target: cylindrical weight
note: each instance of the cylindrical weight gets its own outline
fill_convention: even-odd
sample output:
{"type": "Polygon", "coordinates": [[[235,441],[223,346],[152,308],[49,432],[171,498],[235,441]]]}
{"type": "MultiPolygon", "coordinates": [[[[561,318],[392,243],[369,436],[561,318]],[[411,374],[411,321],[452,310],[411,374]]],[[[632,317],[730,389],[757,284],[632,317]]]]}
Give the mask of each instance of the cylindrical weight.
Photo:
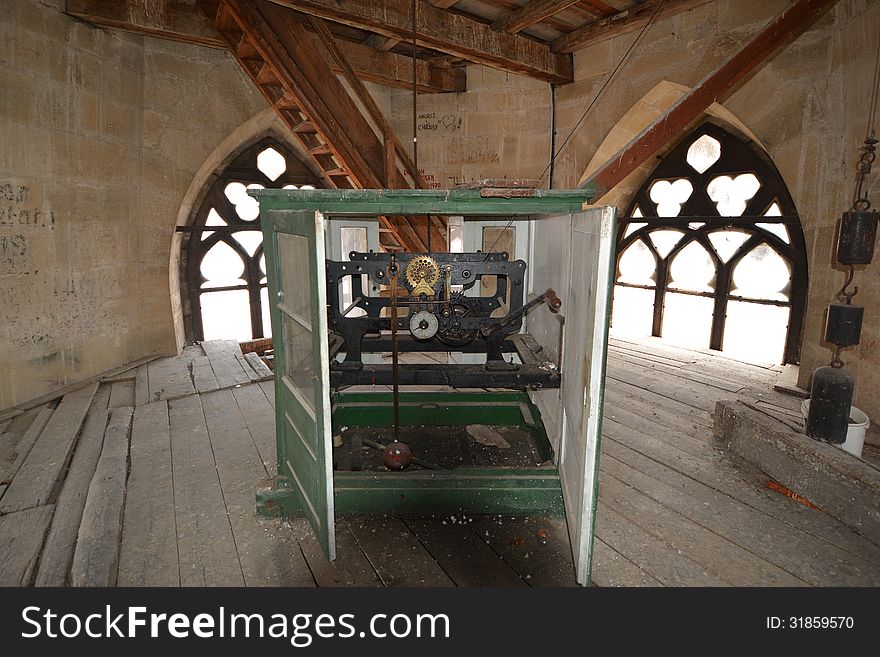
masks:
{"type": "Polygon", "coordinates": [[[864,310],[862,306],[850,304],[833,303],[829,305],[825,333],[825,340],[840,347],[853,346],[859,344],[864,310]]]}
{"type": "Polygon", "coordinates": [[[852,265],[869,264],[872,260],[877,229],[878,215],[877,211],[857,210],[843,212],[838,239],[837,259],[839,263],[846,265],[852,265]]]}
{"type": "Polygon", "coordinates": [[[813,374],[806,429],[807,435],[816,439],[836,444],[845,443],[853,397],[854,379],[844,369],[825,366],[816,369],[813,374]]]}

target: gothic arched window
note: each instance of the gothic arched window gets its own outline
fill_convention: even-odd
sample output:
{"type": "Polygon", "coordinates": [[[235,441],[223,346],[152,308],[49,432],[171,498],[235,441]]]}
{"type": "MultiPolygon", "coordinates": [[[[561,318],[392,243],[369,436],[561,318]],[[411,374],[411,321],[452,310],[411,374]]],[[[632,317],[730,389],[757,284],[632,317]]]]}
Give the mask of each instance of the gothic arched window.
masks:
{"type": "Polygon", "coordinates": [[[664,156],[634,197],[619,226],[613,319],[614,333],[652,335],[682,346],[718,350],[745,361],[785,363],[798,361],[807,283],[806,253],[801,225],[792,199],[778,171],[763,150],[712,123],[705,123],[664,156]]]}
{"type": "Polygon", "coordinates": [[[271,329],[267,299],[267,287],[258,204],[246,191],[253,188],[316,188],[320,182],[290,149],[277,139],[264,137],[244,149],[223,169],[214,176],[190,220],[191,225],[197,227],[216,227],[216,230],[184,233],[181,259],[185,324],[188,340],[235,339],[242,341],[271,336],[271,329]]]}

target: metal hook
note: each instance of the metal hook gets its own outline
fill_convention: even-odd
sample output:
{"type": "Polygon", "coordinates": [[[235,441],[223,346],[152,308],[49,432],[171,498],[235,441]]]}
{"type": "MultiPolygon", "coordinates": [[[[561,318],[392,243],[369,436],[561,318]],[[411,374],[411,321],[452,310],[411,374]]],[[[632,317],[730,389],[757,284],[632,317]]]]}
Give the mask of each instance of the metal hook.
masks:
{"type": "Polygon", "coordinates": [[[854,275],[854,268],[851,264],[848,269],[848,273],[847,278],[843,286],[837,296],[848,304],[852,304],[852,298],[857,294],[859,290],[858,286],[853,287],[852,291],[848,291],[847,289],[853,281],[854,275]]]}

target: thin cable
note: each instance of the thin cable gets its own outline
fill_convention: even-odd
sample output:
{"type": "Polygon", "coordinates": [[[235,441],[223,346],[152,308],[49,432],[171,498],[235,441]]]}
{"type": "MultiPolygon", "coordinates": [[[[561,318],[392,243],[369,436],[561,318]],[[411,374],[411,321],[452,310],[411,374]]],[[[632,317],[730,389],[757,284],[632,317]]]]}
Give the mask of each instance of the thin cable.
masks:
{"type": "Polygon", "coordinates": [[[880,96],[880,41],[878,41],[878,46],[875,64],[874,81],[868,115],[868,123],[866,133],[866,140],[873,138],[875,134],[875,129],[878,100],[878,96],[880,96]]]}
{"type": "Polygon", "coordinates": [[[539,180],[543,180],[555,159],[560,155],[579,127],[596,104],[609,84],[626,61],[631,53],[642,38],[653,24],[659,12],[664,5],[666,0],[662,0],[657,5],[653,13],[636,38],[624,54],[603,84],[560,147],[540,176],[539,180]]]}
{"type": "MultiPolygon", "coordinates": [[[[653,24],[659,12],[667,0],[661,0],[647,22],[619,61],[568,135],[556,153],[552,155],[550,161],[539,178],[539,183],[551,168],[557,158],[562,152],[581,124],[595,105],[615,75],[626,61],[635,47],[653,24]]],[[[497,236],[491,247],[486,252],[488,257],[502,236],[512,224],[512,218],[497,236]]]]}
{"type": "MultiPolygon", "coordinates": [[[[414,180],[414,187],[419,189],[419,176],[417,142],[417,44],[416,40],[417,28],[417,5],[416,0],[412,0],[411,9],[411,39],[412,51],[411,55],[412,67],[412,107],[413,151],[413,163],[416,175],[416,180],[414,180]]],[[[430,214],[425,215],[427,239],[426,237],[426,249],[429,254],[431,251],[431,221],[430,214]]]]}

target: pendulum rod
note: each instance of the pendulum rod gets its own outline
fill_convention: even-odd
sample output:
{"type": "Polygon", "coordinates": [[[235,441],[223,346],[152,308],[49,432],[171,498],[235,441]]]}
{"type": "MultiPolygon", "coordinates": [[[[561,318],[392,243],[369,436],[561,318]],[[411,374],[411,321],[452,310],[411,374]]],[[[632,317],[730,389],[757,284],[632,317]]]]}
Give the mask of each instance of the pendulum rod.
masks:
{"type": "Polygon", "coordinates": [[[392,387],[393,409],[393,430],[394,442],[399,442],[399,406],[398,373],[398,347],[397,342],[398,320],[398,306],[397,302],[399,270],[395,256],[392,252],[390,261],[389,276],[391,288],[390,297],[390,308],[392,355],[392,387]]]}

